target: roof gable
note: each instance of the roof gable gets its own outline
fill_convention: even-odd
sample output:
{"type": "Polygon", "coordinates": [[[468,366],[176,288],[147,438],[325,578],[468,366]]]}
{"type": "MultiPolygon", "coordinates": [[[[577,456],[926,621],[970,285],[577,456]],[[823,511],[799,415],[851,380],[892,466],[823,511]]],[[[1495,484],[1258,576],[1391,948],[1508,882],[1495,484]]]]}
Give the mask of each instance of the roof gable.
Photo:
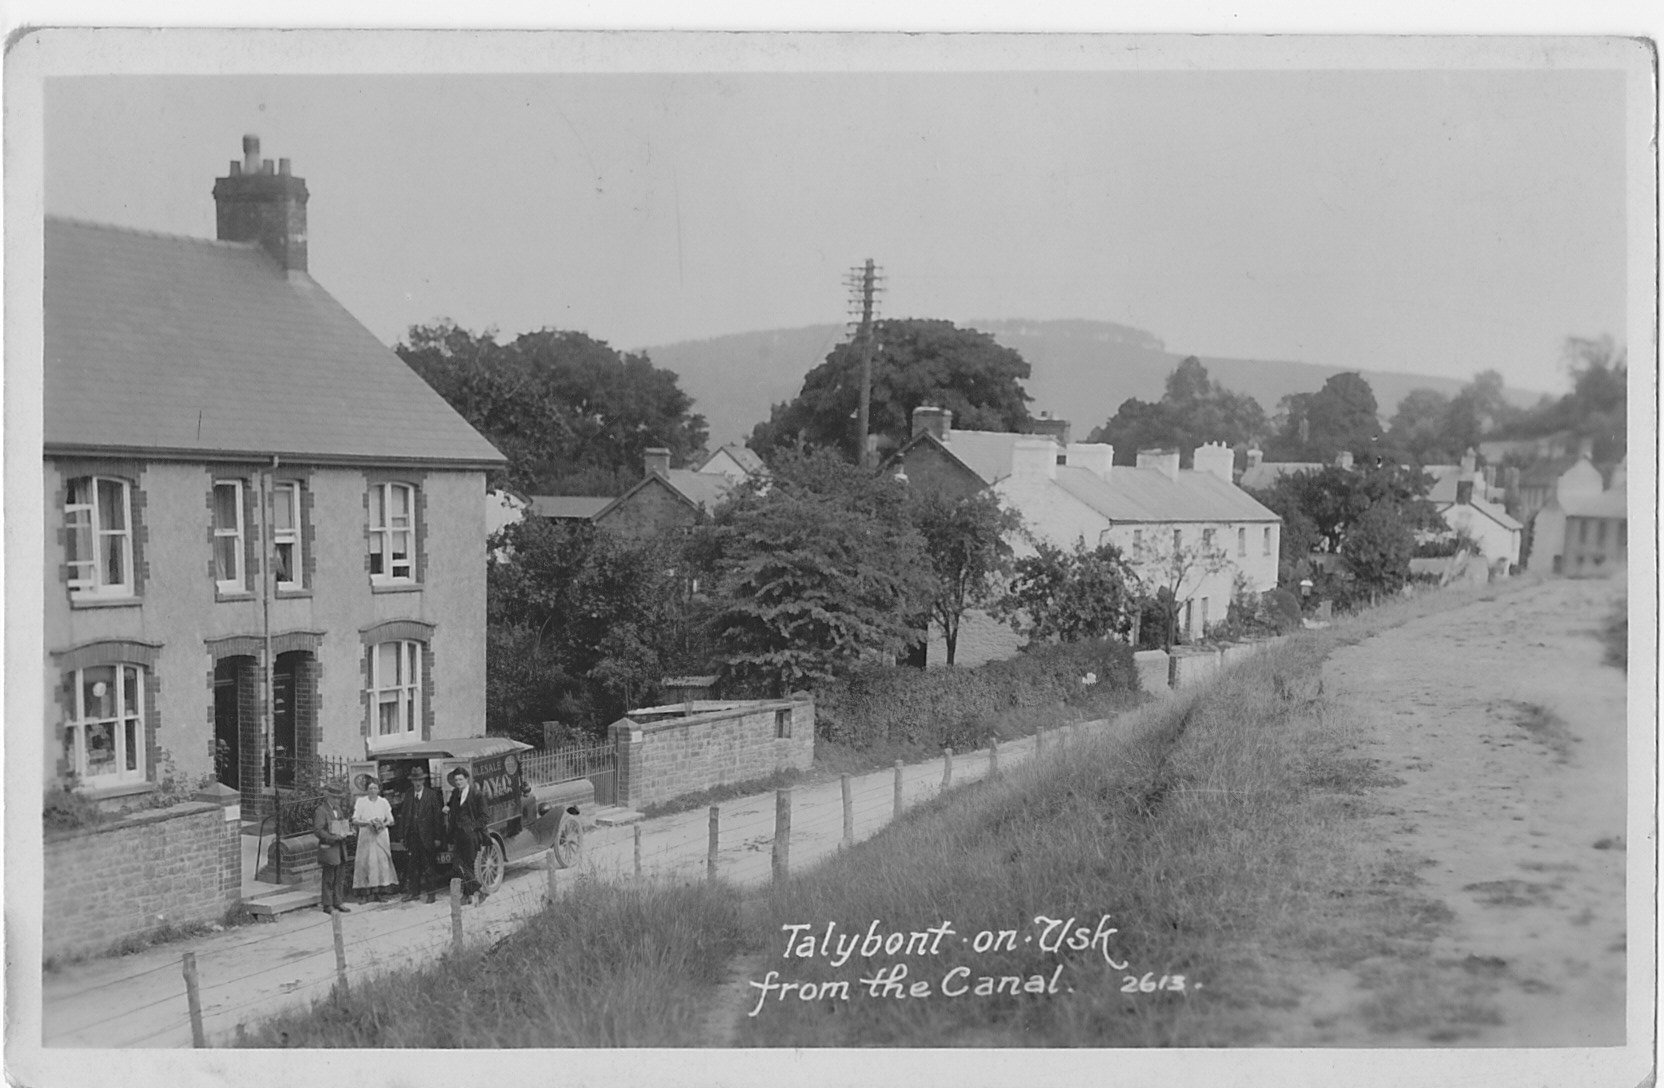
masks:
{"type": "Polygon", "coordinates": [[[258,246],[154,234],[48,217],[45,224],[44,437],[48,452],[111,450],[177,457],[280,456],[298,460],[361,463],[434,463],[489,467],[505,459],[413,371],[305,273],[287,273],[258,246]]]}

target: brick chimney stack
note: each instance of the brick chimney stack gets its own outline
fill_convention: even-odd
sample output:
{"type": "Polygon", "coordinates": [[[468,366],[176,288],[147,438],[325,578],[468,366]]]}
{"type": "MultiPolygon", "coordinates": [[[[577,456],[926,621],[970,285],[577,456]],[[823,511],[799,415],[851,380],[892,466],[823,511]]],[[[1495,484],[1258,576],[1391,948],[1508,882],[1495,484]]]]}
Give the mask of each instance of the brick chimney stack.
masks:
{"type": "Polygon", "coordinates": [[[1152,468],[1158,470],[1170,480],[1176,480],[1179,471],[1180,455],[1179,450],[1157,449],[1143,449],[1136,452],[1136,468],[1152,468]]]}
{"type": "Polygon", "coordinates": [[[911,436],[916,436],[927,430],[939,441],[946,441],[950,432],[953,413],[949,410],[929,405],[921,405],[913,409],[911,416],[911,436]]]}
{"type": "Polygon", "coordinates": [[[243,139],[244,160],[230,162],[228,176],[216,179],[213,191],[217,215],[217,239],[226,241],[259,243],[288,272],[307,272],[307,239],[306,204],[309,196],[304,179],[291,175],[289,159],[280,159],[276,170],[271,159],[261,159],[259,137],[247,134],[243,139]]]}
{"type": "Polygon", "coordinates": [[[1032,420],[1032,432],[1037,435],[1046,435],[1052,437],[1060,447],[1068,447],[1070,443],[1070,424],[1068,420],[1052,418],[1050,412],[1042,411],[1040,418],[1032,420]]]}
{"type": "Polygon", "coordinates": [[[646,477],[656,475],[664,478],[668,478],[671,454],[668,448],[656,447],[645,449],[644,454],[644,469],[646,477]]]}

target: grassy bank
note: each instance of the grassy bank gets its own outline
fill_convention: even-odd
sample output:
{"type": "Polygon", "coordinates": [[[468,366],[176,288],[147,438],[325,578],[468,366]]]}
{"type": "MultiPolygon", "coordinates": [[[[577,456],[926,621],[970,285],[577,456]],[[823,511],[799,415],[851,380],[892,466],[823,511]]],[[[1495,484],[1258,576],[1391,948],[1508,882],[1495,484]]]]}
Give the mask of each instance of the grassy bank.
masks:
{"type": "Polygon", "coordinates": [[[758,1046],[1208,1046],[1275,1044],[1266,1029],[1278,1010],[1293,1007],[1323,969],[1369,962],[1369,1022],[1383,1034],[1446,1024],[1453,1033],[1491,1016],[1479,988],[1429,987],[1421,969],[1430,940],[1448,915],[1417,891],[1414,858],[1367,866],[1352,847],[1356,816],[1368,811],[1367,790],[1394,782],[1357,754],[1346,723],[1326,715],[1319,668],[1331,648],[1482,595],[1462,592],[1405,600],[1266,650],[1191,696],[1152,705],[1123,719],[1120,728],[995,781],[944,796],[839,858],[773,891],[767,923],[750,945],[759,965],[747,997],[738,1042],[758,1046]],[[900,952],[864,955],[859,943],[841,964],[839,936],[902,933],[900,952]],[[1072,919],[1084,947],[1051,949],[1041,919],[1072,919]],[[896,981],[896,967],[906,967],[905,988],[865,980],[896,981]]]}
{"type": "Polygon", "coordinates": [[[701,1042],[704,1000],[740,941],[739,895],[729,887],[639,887],[581,879],[553,910],[546,908],[488,952],[473,951],[423,967],[354,982],[349,998],[332,997],[261,1023],[245,1045],[260,1047],[397,1047],[446,1048],[692,1046],[701,1042]]]}

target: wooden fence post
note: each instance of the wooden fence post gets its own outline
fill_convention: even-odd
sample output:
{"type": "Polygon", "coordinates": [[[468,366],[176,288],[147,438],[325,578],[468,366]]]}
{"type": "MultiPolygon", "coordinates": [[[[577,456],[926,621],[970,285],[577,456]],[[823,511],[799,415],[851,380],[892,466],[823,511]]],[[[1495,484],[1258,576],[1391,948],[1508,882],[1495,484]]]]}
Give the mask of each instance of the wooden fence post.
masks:
{"type": "Polygon", "coordinates": [[[338,982],[343,998],[349,995],[349,986],[346,970],[346,961],[344,939],[340,912],[331,912],[331,918],[338,982]]]}
{"type": "Polygon", "coordinates": [[[772,862],[773,878],[775,882],[783,881],[789,873],[789,855],[791,824],[793,787],[785,787],[776,790],[776,823],[773,841],[772,862]]]}
{"type": "Polygon", "coordinates": [[[462,898],[462,880],[458,878],[453,878],[450,883],[450,899],[452,930],[452,951],[460,956],[463,948],[462,898]]]}
{"type": "Polygon", "coordinates": [[[558,886],[558,867],[554,849],[552,846],[546,853],[545,859],[547,888],[546,892],[547,902],[553,905],[556,901],[558,886]]]}
{"type": "Polygon", "coordinates": [[[953,766],[953,751],[952,747],[944,747],[943,751],[944,755],[944,770],[942,784],[942,789],[946,789],[950,787],[952,782],[953,766]]]}
{"type": "Polygon", "coordinates": [[[639,881],[642,875],[641,842],[641,824],[633,824],[633,833],[634,872],[635,878],[639,881]]]}
{"type": "Polygon", "coordinates": [[[709,811],[709,825],[707,868],[707,881],[714,881],[717,877],[719,837],[719,806],[711,805],[709,811]]]}
{"type": "Polygon", "coordinates": [[[903,762],[898,759],[894,765],[894,818],[899,818],[903,810],[903,762]]]}
{"type": "Polygon", "coordinates": [[[843,828],[843,843],[847,846],[853,845],[854,840],[851,778],[849,774],[845,773],[840,776],[841,780],[843,828]]]}
{"type": "Polygon", "coordinates": [[[195,956],[195,952],[184,952],[182,964],[188,1005],[193,1048],[203,1048],[207,1046],[203,1024],[195,956]]]}

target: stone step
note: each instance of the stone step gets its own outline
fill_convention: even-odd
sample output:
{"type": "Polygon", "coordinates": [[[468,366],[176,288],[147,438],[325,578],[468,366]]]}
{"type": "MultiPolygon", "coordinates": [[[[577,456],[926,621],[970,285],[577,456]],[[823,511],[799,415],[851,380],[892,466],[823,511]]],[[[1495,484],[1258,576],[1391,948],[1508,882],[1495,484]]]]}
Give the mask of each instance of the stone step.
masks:
{"type": "Polygon", "coordinates": [[[609,806],[584,813],[585,826],[611,827],[627,825],[644,819],[643,813],[620,806],[609,806]]]}
{"type": "Polygon", "coordinates": [[[274,917],[279,914],[301,909],[316,907],[320,901],[320,891],[315,888],[295,888],[290,890],[266,892],[244,900],[244,906],[251,914],[261,917],[274,917]]]}

